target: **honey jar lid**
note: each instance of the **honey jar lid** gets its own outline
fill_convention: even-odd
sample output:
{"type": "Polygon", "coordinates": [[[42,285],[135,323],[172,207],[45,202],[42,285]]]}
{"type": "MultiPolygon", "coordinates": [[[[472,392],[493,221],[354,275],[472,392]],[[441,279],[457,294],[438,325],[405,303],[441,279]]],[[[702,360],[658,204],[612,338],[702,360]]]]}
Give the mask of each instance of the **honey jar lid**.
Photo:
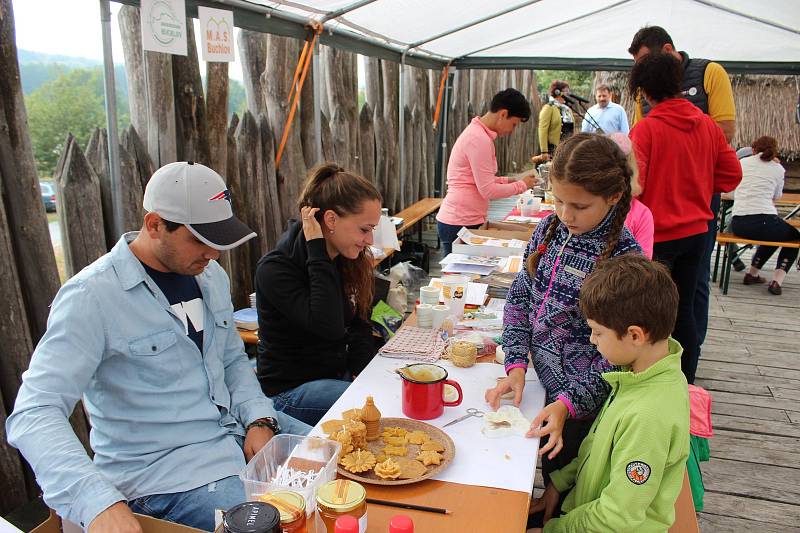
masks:
{"type": "Polygon", "coordinates": [[[340,479],[324,483],[319,489],[317,495],[317,503],[322,506],[338,513],[342,513],[352,511],[362,504],[366,498],[366,492],[363,486],[353,481],[340,479]]]}
{"type": "Polygon", "coordinates": [[[299,493],[292,491],[280,490],[282,491],[275,491],[259,496],[259,500],[272,505],[279,510],[281,523],[291,523],[298,519],[305,514],[305,506],[306,508],[305,498],[299,493]]]}

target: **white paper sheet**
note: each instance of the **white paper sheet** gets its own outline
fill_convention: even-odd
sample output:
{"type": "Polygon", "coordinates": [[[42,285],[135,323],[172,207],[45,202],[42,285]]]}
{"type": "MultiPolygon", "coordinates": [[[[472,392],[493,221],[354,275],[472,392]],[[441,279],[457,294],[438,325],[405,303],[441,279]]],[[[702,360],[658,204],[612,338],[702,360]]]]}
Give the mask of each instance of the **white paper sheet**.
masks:
{"type": "Polygon", "coordinates": [[[383,249],[392,248],[398,251],[400,250],[400,245],[397,237],[396,228],[389,217],[382,215],[378,225],[374,230],[373,235],[373,246],[383,249]]]}
{"type": "MultiPolygon", "coordinates": [[[[537,461],[538,438],[511,437],[498,439],[487,438],[481,433],[482,419],[470,418],[443,429],[443,425],[466,414],[466,408],[473,407],[486,412],[491,408],[484,400],[485,389],[495,386],[497,377],[505,375],[503,366],[491,363],[480,363],[468,368],[459,368],[443,360],[436,363],[447,369],[450,379],[457,381],[463,389],[464,397],[462,404],[456,407],[446,407],[443,415],[437,419],[425,421],[444,430],[455,442],[456,451],[453,463],[433,479],[456,483],[505,489],[531,493],[537,461]]],[[[401,407],[401,379],[393,370],[414,362],[376,357],[350,386],[322,420],[338,419],[345,410],[363,405],[367,396],[372,395],[378,408],[384,417],[404,417],[401,407]]],[[[545,393],[533,370],[529,369],[526,379],[526,387],[520,409],[527,418],[533,419],[544,405],[545,393]]],[[[324,435],[318,424],[312,431],[311,435],[324,435]]]]}
{"type": "MultiPolygon", "coordinates": [[[[488,288],[488,284],[473,282],[469,282],[467,288],[467,292],[465,300],[466,305],[480,306],[484,304],[485,299],[488,288]]],[[[441,289],[441,278],[430,278],[429,286],[437,287],[441,289]]],[[[440,289],[439,303],[445,302],[440,289]]]]}

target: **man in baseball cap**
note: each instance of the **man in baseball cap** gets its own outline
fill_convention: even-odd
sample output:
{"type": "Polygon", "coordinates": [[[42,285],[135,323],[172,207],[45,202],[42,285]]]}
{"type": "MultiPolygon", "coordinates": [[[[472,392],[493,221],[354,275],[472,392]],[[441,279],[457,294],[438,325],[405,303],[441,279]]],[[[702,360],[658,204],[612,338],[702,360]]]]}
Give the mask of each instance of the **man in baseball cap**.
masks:
{"type": "Polygon", "coordinates": [[[52,304],[47,331],[37,346],[6,425],[9,442],[19,449],[34,469],[46,503],[62,517],[94,532],[141,532],[132,510],[209,531],[214,530],[214,509],[225,510],[246,499],[239,475],[246,462],[278,432],[305,434],[311,427],[274,409],[271,400],[263,395],[234,324],[228,276],[216,261],[222,250],[230,250],[256,235],[232,214],[229,190],[215,171],[194,162],[178,162],[161,167],[149,180],[144,197],[145,214],[141,231],[123,234],[113,249],[66,282],[52,304]],[[91,421],[93,460],[86,454],[67,419],[80,398],[91,421]]]}

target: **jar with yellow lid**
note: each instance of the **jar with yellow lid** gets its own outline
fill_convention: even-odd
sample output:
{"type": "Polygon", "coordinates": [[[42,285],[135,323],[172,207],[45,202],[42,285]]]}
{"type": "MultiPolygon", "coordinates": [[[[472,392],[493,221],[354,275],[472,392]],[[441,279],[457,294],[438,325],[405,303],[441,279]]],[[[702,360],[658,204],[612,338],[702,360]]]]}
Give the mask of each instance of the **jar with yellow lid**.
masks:
{"type": "Polygon", "coordinates": [[[324,484],[317,490],[317,528],[318,533],[324,531],[328,533],[334,533],[336,519],[343,515],[351,515],[358,520],[360,533],[365,533],[367,526],[367,515],[366,492],[363,486],[356,482],[344,479],[338,479],[324,484]],[[324,526],[324,530],[318,529],[324,526]]]}
{"type": "Polygon", "coordinates": [[[306,505],[305,498],[300,494],[296,492],[284,490],[280,490],[264,494],[258,497],[261,501],[272,505],[280,512],[280,525],[282,533],[308,533],[307,524],[306,505]]]}

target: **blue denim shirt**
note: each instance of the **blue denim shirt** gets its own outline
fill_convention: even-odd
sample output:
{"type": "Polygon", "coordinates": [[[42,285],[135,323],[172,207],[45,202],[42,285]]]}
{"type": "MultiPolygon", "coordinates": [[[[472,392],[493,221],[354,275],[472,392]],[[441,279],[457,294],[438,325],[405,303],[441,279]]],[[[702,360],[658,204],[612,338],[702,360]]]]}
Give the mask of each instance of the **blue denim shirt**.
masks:
{"type": "Polygon", "coordinates": [[[263,394],[233,322],[229,281],[223,269],[214,261],[196,278],[203,297],[205,316],[202,355],[193,341],[186,335],[181,320],[173,314],[166,298],[127,246],[137,233],[124,235],[112,250],[65,283],[52,304],[47,331],[37,346],[6,425],[9,442],[21,451],[35,471],[47,504],[64,518],[87,526],[95,516],[115,502],[152,494],[182,492],[240,472],[246,463],[238,441],[251,421],[276,414],[271,401],[263,394]],[[90,441],[95,454],[92,462],[67,421],[81,395],[92,426],[90,441]]]}

